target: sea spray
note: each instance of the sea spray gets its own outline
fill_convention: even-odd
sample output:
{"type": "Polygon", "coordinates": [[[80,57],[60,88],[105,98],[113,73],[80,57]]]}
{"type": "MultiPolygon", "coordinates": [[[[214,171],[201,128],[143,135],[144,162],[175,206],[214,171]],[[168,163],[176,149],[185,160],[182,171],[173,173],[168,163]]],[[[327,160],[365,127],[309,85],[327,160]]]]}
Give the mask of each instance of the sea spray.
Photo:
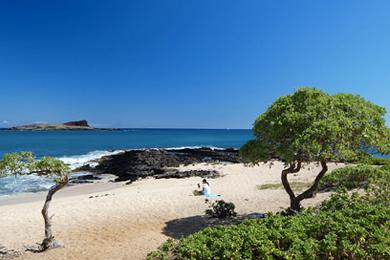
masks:
{"type": "Polygon", "coordinates": [[[122,150],[117,150],[115,151],[92,151],[86,154],[82,155],[63,156],[56,158],[67,164],[72,170],[85,165],[88,164],[92,167],[96,166],[97,164],[97,160],[104,156],[113,155],[124,151],[122,150]]]}

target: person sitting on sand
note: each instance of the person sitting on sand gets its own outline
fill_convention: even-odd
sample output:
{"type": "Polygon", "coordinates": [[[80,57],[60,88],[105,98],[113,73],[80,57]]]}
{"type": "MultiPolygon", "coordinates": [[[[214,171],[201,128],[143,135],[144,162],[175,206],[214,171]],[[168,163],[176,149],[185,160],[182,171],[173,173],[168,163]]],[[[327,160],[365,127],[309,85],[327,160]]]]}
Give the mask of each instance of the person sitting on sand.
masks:
{"type": "MultiPolygon", "coordinates": [[[[211,193],[211,190],[210,185],[206,179],[203,179],[202,182],[202,189],[201,191],[197,191],[197,193],[201,193],[198,195],[203,195],[207,197],[208,198],[219,197],[223,196],[219,194],[215,194],[211,193]]],[[[200,184],[198,184],[198,188],[201,188],[200,184]]]]}
{"type": "Polygon", "coordinates": [[[207,195],[211,194],[211,192],[210,185],[206,179],[203,179],[202,182],[202,193],[203,195],[207,195]]]}
{"type": "MultiPolygon", "coordinates": [[[[203,179],[202,182],[202,190],[196,192],[199,193],[201,195],[207,195],[211,194],[211,192],[210,185],[206,179],[203,179]]],[[[201,185],[199,184],[197,184],[199,189],[201,188],[201,185]]]]}

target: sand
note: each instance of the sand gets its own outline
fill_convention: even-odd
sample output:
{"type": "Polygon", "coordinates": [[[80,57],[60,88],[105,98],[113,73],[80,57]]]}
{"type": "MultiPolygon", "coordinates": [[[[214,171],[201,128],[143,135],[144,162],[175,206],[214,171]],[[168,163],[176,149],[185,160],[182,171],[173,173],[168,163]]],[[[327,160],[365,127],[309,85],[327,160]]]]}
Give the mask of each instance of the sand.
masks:
{"type": "MultiPolygon", "coordinates": [[[[41,193],[0,199],[0,244],[23,252],[21,259],[144,259],[147,253],[156,248],[169,238],[177,238],[203,228],[208,223],[204,216],[204,211],[208,206],[202,196],[193,196],[192,192],[201,180],[198,176],[184,179],[144,179],[128,185],[121,183],[106,183],[79,185],[67,188],[55,195],[50,210],[53,216],[53,228],[56,238],[63,243],[64,247],[37,254],[24,252],[24,248],[41,241],[43,237],[43,221],[40,213],[45,193],[41,193]]],[[[179,168],[183,169],[214,169],[222,173],[223,177],[208,180],[213,193],[223,194],[224,201],[235,202],[238,214],[261,213],[276,211],[288,207],[289,201],[284,189],[258,189],[257,185],[272,183],[280,183],[280,172],[284,165],[276,161],[270,169],[269,164],[250,167],[239,164],[198,164],[179,168]]],[[[300,173],[290,177],[290,181],[311,182],[320,169],[314,164],[304,168],[300,173]]],[[[315,206],[328,197],[330,193],[319,193],[315,198],[304,201],[303,206],[315,206]]],[[[329,164],[331,170],[342,165],[329,164]]]]}

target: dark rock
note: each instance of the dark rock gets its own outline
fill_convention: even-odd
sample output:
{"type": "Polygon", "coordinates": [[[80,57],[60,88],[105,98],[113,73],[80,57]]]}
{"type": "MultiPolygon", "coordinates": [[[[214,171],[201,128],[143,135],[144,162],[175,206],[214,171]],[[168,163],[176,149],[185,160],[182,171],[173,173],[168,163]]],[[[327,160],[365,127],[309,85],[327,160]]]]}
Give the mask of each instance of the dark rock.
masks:
{"type": "Polygon", "coordinates": [[[241,162],[239,156],[238,150],[234,149],[215,150],[208,148],[204,148],[194,149],[187,148],[183,149],[159,149],[133,150],[113,155],[103,157],[95,168],[89,170],[101,174],[112,174],[117,176],[116,181],[128,181],[132,182],[140,178],[151,176],[171,176],[168,178],[181,178],[193,176],[205,176],[211,172],[203,171],[192,171],[185,173],[181,173],[167,169],[177,167],[181,165],[186,165],[204,162],[226,162],[237,163],[241,162]]]}
{"type": "Polygon", "coordinates": [[[182,178],[195,177],[195,176],[199,177],[210,178],[214,178],[219,176],[218,172],[214,170],[210,171],[206,170],[192,170],[188,171],[179,171],[167,172],[157,175],[153,176],[157,179],[168,178],[182,178]]]}
{"type": "Polygon", "coordinates": [[[101,177],[97,176],[93,173],[89,174],[88,174],[77,176],[72,176],[69,181],[69,183],[74,184],[80,184],[89,183],[93,183],[94,180],[101,180],[101,177]]]}
{"type": "Polygon", "coordinates": [[[90,127],[87,121],[88,120],[80,120],[78,121],[71,121],[63,123],[63,125],[70,126],[77,126],[90,127]]]}
{"type": "Polygon", "coordinates": [[[73,170],[73,172],[93,172],[93,168],[94,170],[93,166],[92,168],[90,164],[87,164],[83,165],[73,170]]]}

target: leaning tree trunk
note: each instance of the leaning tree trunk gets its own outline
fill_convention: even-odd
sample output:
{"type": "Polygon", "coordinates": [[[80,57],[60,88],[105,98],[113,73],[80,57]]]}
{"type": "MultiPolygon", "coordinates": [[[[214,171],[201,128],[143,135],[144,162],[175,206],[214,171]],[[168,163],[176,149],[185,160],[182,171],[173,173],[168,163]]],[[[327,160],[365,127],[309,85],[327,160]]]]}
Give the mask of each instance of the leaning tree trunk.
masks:
{"type": "Polygon", "coordinates": [[[296,196],[291,188],[288,180],[287,175],[291,173],[295,173],[299,171],[301,167],[301,161],[297,165],[291,164],[289,168],[283,170],[281,175],[282,183],[284,187],[290,198],[290,206],[289,211],[294,214],[299,212],[301,208],[301,201],[308,198],[313,198],[316,194],[318,190],[319,184],[321,179],[327,171],[328,169],[325,159],[320,162],[322,168],[320,172],[315,179],[311,187],[306,190],[297,196],[296,196]]]}
{"type": "Polygon", "coordinates": [[[41,212],[43,216],[44,220],[45,228],[45,237],[42,242],[40,246],[41,246],[41,251],[44,251],[50,248],[54,248],[59,246],[59,244],[54,238],[53,233],[51,227],[51,217],[49,217],[48,211],[50,204],[51,201],[54,194],[65,186],[68,182],[68,178],[66,177],[58,183],[52,186],[49,190],[43,207],[41,212]]]}

